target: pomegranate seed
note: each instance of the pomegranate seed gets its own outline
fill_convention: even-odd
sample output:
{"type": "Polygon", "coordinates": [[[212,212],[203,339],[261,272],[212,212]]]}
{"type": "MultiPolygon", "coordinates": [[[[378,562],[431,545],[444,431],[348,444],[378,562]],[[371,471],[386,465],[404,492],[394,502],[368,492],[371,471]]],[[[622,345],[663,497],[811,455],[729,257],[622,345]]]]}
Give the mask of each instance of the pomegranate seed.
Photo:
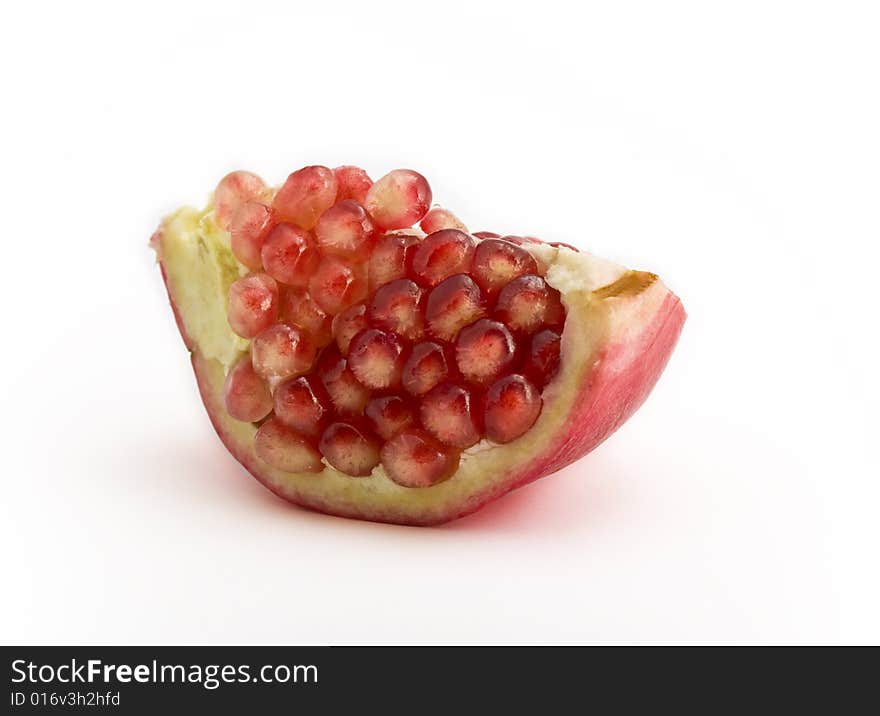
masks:
{"type": "Polygon", "coordinates": [[[382,286],[374,295],[369,307],[368,316],[373,325],[387,331],[391,331],[409,340],[417,340],[422,337],[424,331],[422,314],[423,300],[423,292],[416,283],[408,279],[398,279],[382,286]]]}
{"type": "Polygon", "coordinates": [[[247,422],[255,422],[263,419],[272,409],[272,398],[268,386],[253,370],[250,355],[244,355],[230,370],[226,378],[224,386],[224,400],[227,411],[231,417],[237,420],[247,422]]]}
{"type": "Polygon", "coordinates": [[[443,445],[423,430],[412,428],[402,431],[384,444],[380,453],[382,465],[391,480],[404,487],[429,487],[449,479],[457,469],[459,462],[459,453],[454,449],[443,445]]]}
{"type": "Polygon", "coordinates": [[[214,192],[214,214],[217,225],[224,230],[228,230],[233,216],[240,206],[247,202],[260,196],[266,188],[264,181],[255,174],[244,171],[235,171],[226,175],[218,184],[214,192]]]}
{"type": "Polygon", "coordinates": [[[373,182],[364,170],[354,166],[340,166],[333,170],[336,178],[338,187],[337,196],[337,201],[341,201],[349,199],[353,200],[363,205],[366,200],[367,193],[373,182]]]}
{"type": "Polygon", "coordinates": [[[496,233],[488,231],[481,231],[479,232],[474,232],[473,235],[475,237],[481,239],[500,238],[500,235],[496,233]]]}
{"type": "Polygon", "coordinates": [[[414,171],[406,169],[396,169],[377,180],[370,188],[365,199],[365,207],[376,224],[383,229],[388,230],[407,228],[419,221],[429,209],[432,197],[430,186],[423,176],[414,171]]]}
{"type": "Polygon", "coordinates": [[[480,242],[475,251],[473,265],[472,274],[477,282],[488,296],[493,296],[505,285],[515,278],[527,274],[536,274],[538,269],[536,261],[528,251],[517,245],[498,239],[487,239],[480,242]]]}
{"type": "Polygon", "coordinates": [[[262,263],[266,271],[278,281],[293,286],[304,287],[319,264],[320,256],[311,234],[289,223],[283,223],[276,226],[269,234],[262,245],[261,254],[262,263]]]}
{"type": "Polygon", "coordinates": [[[370,391],[359,383],[348,365],[347,359],[340,355],[335,350],[327,349],[322,356],[319,366],[319,375],[332,400],[334,406],[339,413],[346,415],[357,415],[362,413],[370,396],[370,391]]]}
{"type": "Polygon", "coordinates": [[[473,259],[475,242],[470,235],[455,229],[445,229],[427,236],[415,249],[412,260],[412,272],[417,281],[427,286],[434,286],[451,275],[469,272],[473,259]]]}
{"type": "Polygon", "coordinates": [[[450,211],[441,207],[434,206],[424,217],[420,223],[421,230],[426,234],[430,234],[443,229],[456,229],[467,233],[467,227],[450,211]]]}
{"type": "Polygon", "coordinates": [[[402,376],[402,386],[412,395],[421,396],[449,377],[449,364],[443,347],[437,343],[429,342],[415,344],[409,357],[404,365],[402,376]]]}
{"type": "Polygon", "coordinates": [[[457,367],[467,381],[479,386],[487,386],[513,365],[517,357],[517,345],[508,328],[502,323],[487,319],[481,319],[461,330],[456,341],[455,353],[457,367]]]}
{"type": "Polygon", "coordinates": [[[258,273],[246,276],[234,282],[229,288],[227,317],[232,330],[242,338],[252,338],[269,327],[276,320],[279,309],[279,291],[275,280],[267,274],[258,273]]]}
{"type": "Polygon", "coordinates": [[[428,296],[425,313],[429,332],[437,339],[450,342],[454,340],[461,328],[484,316],[486,312],[485,302],[477,284],[468,275],[460,274],[446,279],[434,288],[428,296]]]}
{"type": "Polygon", "coordinates": [[[465,448],[480,442],[481,432],[477,415],[478,409],[469,391],[463,387],[450,383],[444,383],[434,388],[421,399],[420,416],[422,424],[431,434],[443,443],[459,448],[465,448]]]}
{"type": "Polygon", "coordinates": [[[560,361],[560,335],[554,331],[548,329],[539,332],[533,336],[523,367],[523,374],[536,385],[542,388],[548,384],[557,373],[560,361]]]}
{"type": "Polygon", "coordinates": [[[292,223],[303,229],[311,230],[321,215],[335,203],[337,192],[337,180],[332,170],[322,166],[308,166],[291,174],[277,193],[274,199],[274,207],[281,219],[292,223]]]}
{"type": "Polygon", "coordinates": [[[263,270],[261,250],[266,238],[274,225],[272,210],[259,200],[251,200],[240,206],[233,216],[229,227],[231,248],[233,253],[238,260],[247,267],[253,270],[263,270]]]}
{"type": "Polygon", "coordinates": [[[278,385],[274,392],[274,415],[287,426],[308,437],[318,437],[332,412],[332,401],[320,380],[314,374],[285,380],[278,385]]]}
{"type": "Polygon", "coordinates": [[[375,432],[384,440],[388,440],[402,430],[412,425],[415,421],[414,413],[410,404],[402,397],[395,395],[381,396],[371,399],[366,406],[365,413],[369,419],[375,432]]]}
{"type": "Polygon", "coordinates": [[[558,290],[548,286],[543,278],[533,275],[525,275],[512,280],[499,293],[495,311],[495,315],[512,329],[530,334],[543,326],[559,326],[563,323],[565,315],[558,290]]]}
{"type": "Polygon", "coordinates": [[[309,292],[316,303],[326,312],[332,315],[336,315],[349,306],[363,300],[367,293],[367,283],[362,270],[343,261],[336,257],[326,255],[321,261],[316,270],[309,280],[309,292]]]}
{"type": "Polygon", "coordinates": [[[507,443],[522,435],[531,428],[541,411],[542,403],[540,392],[523,375],[513,374],[504,377],[493,383],[486,394],[485,421],[486,436],[495,443],[507,443]]]}
{"type": "Polygon", "coordinates": [[[367,327],[366,306],[362,303],[358,303],[346,309],[335,317],[332,322],[332,332],[340,351],[344,354],[347,354],[351,340],[356,334],[367,327]]]}
{"type": "Polygon", "coordinates": [[[352,338],[349,348],[349,364],[359,382],[371,390],[393,388],[400,385],[402,370],[404,361],[403,345],[398,337],[391,333],[375,329],[365,329],[352,338]]]}
{"type": "Polygon", "coordinates": [[[272,326],[255,337],[252,342],[252,356],[254,369],[259,375],[268,380],[283,378],[303,374],[312,368],[316,354],[316,346],[307,339],[300,330],[286,324],[280,323],[272,326]]]}
{"type": "Polygon", "coordinates": [[[337,422],[330,425],[322,434],[319,446],[321,452],[329,463],[339,471],[351,476],[368,476],[379,463],[379,444],[368,432],[349,423],[337,422]]]}
{"type": "Polygon", "coordinates": [[[254,441],[254,448],[257,455],[264,462],[277,469],[287,472],[320,472],[324,468],[320,453],[303,437],[277,419],[273,417],[261,425],[256,434],[254,441]]]}
{"type": "Polygon", "coordinates": [[[288,287],[282,287],[280,301],[280,317],[285,322],[300,328],[317,347],[322,347],[326,345],[332,340],[331,319],[314,301],[306,291],[300,288],[288,287]]]}
{"type": "Polygon", "coordinates": [[[372,290],[391,281],[405,277],[413,251],[418,243],[418,237],[407,234],[391,234],[385,236],[376,244],[370,257],[369,266],[369,283],[372,290]]]}
{"type": "Polygon", "coordinates": [[[315,231],[318,244],[326,252],[350,258],[365,258],[369,251],[369,246],[375,233],[375,228],[363,207],[355,201],[345,199],[329,209],[319,218],[315,231]]]}

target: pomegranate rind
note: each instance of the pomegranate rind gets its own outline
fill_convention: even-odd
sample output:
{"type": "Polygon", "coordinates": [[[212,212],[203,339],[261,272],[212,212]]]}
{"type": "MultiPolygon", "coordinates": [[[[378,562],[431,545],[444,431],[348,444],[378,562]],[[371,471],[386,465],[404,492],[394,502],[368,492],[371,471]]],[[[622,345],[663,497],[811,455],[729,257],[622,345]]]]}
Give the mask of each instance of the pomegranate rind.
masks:
{"type": "Polygon", "coordinates": [[[451,479],[428,488],[406,488],[392,482],[379,464],[368,477],[354,479],[328,466],[319,473],[287,473],[270,467],[256,456],[253,447],[256,426],[231,419],[223,405],[223,386],[227,369],[242,350],[205,331],[216,329],[217,321],[200,313],[223,309],[222,282],[230,279],[229,272],[176,264],[214,260],[215,251],[182,250],[181,243],[217,243],[222,254],[223,238],[209,220],[188,221],[183,232],[177,214],[164,222],[154,241],[172,305],[191,357],[201,396],[216,431],[224,445],[253,476],[278,496],[304,507],[339,516],[410,525],[436,525],[467,515],[511,490],[555,472],[590,452],[625,422],[645,400],[664,369],[677,341],[686,317],[681,301],[653,274],[629,270],[584,252],[578,253],[564,247],[528,246],[548,267],[546,281],[560,292],[568,314],[561,340],[560,372],[543,391],[544,409],[528,433],[502,446],[484,440],[463,452],[459,468],[451,479]],[[194,275],[207,283],[195,301],[190,284],[194,275]]]}

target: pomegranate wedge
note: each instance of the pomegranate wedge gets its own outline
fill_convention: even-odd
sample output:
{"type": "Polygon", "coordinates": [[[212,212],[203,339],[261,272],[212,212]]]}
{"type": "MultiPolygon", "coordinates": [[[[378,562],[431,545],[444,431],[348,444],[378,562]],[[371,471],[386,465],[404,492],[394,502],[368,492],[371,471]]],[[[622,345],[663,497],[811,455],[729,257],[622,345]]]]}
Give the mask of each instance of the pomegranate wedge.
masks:
{"type": "Polygon", "coordinates": [[[152,239],[177,323],[191,358],[201,396],[217,433],[232,455],[266,487],[295,504],[335,515],[411,525],[438,524],[466,515],[513,489],[557,471],[589,452],[619,427],[644,401],[672,353],[686,316],[681,303],[654,274],[627,269],[564,244],[490,232],[470,233],[451,210],[431,207],[432,189],[421,173],[398,168],[375,181],[359,167],[308,166],[292,173],[276,192],[248,171],[223,177],[207,210],[183,208],[164,220],[152,239]]]}

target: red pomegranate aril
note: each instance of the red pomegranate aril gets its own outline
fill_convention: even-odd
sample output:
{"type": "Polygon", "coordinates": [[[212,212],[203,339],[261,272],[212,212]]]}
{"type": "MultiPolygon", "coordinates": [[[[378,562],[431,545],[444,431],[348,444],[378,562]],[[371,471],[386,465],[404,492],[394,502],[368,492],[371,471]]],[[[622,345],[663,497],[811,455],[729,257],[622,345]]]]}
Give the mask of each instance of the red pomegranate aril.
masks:
{"type": "Polygon", "coordinates": [[[479,287],[470,277],[464,274],[458,274],[443,281],[432,290],[427,299],[425,313],[429,333],[434,337],[451,343],[463,327],[486,315],[486,304],[479,287]]]}
{"type": "Polygon", "coordinates": [[[229,229],[232,218],[238,209],[247,202],[260,196],[266,189],[265,182],[255,174],[245,171],[235,171],[226,175],[218,184],[214,192],[214,213],[216,224],[225,230],[229,229]]]}
{"type": "Polygon", "coordinates": [[[473,235],[475,237],[481,239],[500,238],[500,235],[494,232],[486,231],[480,231],[478,232],[474,232],[473,235]]]}
{"type": "Polygon", "coordinates": [[[505,285],[513,279],[519,276],[537,273],[538,268],[535,259],[528,251],[521,247],[506,241],[497,239],[487,239],[482,241],[477,245],[474,256],[472,274],[487,296],[494,296],[505,285]]]}
{"type": "Polygon", "coordinates": [[[336,315],[351,305],[363,300],[367,293],[367,282],[361,267],[352,265],[334,256],[325,256],[309,279],[309,292],[315,302],[326,312],[332,315],[336,315]]]}
{"type": "Polygon", "coordinates": [[[347,354],[351,340],[356,334],[367,327],[367,310],[365,304],[359,303],[346,309],[333,318],[332,325],[332,333],[339,349],[343,354],[347,354]]]}
{"type": "Polygon", "coordinates": [[[399,279],[384,285],[377,290],[369,304],[368,317],[373,325],[387,331],[391,331],[409,340],[419,340],[424,332],[423,307],[423,293],[418,284],[408,279],[399,279]]]}
{"type": "Polygon", "coordinates": [[[420,222],[420,228],[426,234],[430,234],[443,229],[456,229],[467,233],[467,227],[450,211],[436,205],[434,208],[430,209],[420,222]]]}
{"type": "Polygon", "coordinates": [[[278,281],[293,286],[306,286],[309,277],[319,265],[320,256],[313,238],[310,233],[289,223],[282,223],[274,227],[264,241],[261,251],[261,259],[266,271],[278,281]]]}
{"type": "Polygon", "coordinates": [[[475,240],[468,234],[455,229],[443,229],[429,235],[417,245],[412,258],[412,275],[420,283],[427,286],[435,286],[448,277],[453,275],[470,271],[475,249],[475,240]]]}
{"type": "Polygon", "coordinates": [[[419,173],[406,169],[397,169],[385,175],[372,185],[366,195],[365,207],[377,226],[385,230],[408,228],[418,222],[427,212],[431,204],[432,194],[427,180],[419,173]]]}
{"type": "Polygon", "coordinates": [[[415,396],[423,395],[448,378],[450,374],[449,363],[444,349],[440,344],[431,342],[422,342],[414,346],[404,366],[402,376],[402,384],[405,390],[415,396]]]}
{"type": "Polygon", "coordinates": [[[378,441],[366,431],[350,423],[342,422],[334,422],[322,434],[319,445],[319,449],[329,464],[338,470],[350,476],[368,476],[379,463],[380,458],[378,441]]]}
{"type": "Polygon", "coordinates": [[[324,351],[319,362],[318,372],[336,410],[342,415],[357,415],[362,414],[370,396],[370,390],[358,382],[348,363],[347,359],[330,347],[324,351]]]}
{"type": "Polygon", "coordinates": [[[408,400],[397,395],[388,395],[372,398],[367,404],[365,413],[377,435],[384,440],[388,440],[402,430],[414,424],[415,418],[413,407],[408,400]]]}
{"type": "Polygon", "coordinates": [[[337,181],[337,202],[350,199],[355,201],[362,205],[365,203],[367,194],[373,183],[366,171],[358,167],[346,165],[335,168],[333,171],[337,181]]]}
{"type": "Polygon", "coordinates": [[[318,437],[332,412],[332,402],[322,382],[314,375],[305,375],[285,380],[277,385],[274,392],[273,399],[275,417],[304,436],[318,437]]]}
{"type": "Polygon", "coordinates": [[[541,412],[542,400],[539,390],[527,379],[520,374],[512,374],[501,378],[492,385],[487,392],[485,400],[485,415],[484,419],[486,435],[494,443],[507,443],[521,436],[531,428],[541,412]]]}
{"type": "Polygon", "coordinates": [[[560,327],[564,321],[565,314],[558,291],[548,285],[544,279],[535,275],[524,275],[513,280],[501,289],[496,304],[495,315],[512,329],[524,333],[532,333],[542,327],[560,327]]]}
{"type": "Polygon", "coordinates": [[[329,209],[319,218],[315,231],[318,245],[326,252],[352,259],[364,260],[369,252],[370,244],[375,234],[375,228],[363,207],[355,201],[345,199],[329,209]]]}
{"type": "Polygon", "coordinates": [[[281,323],[272,326],[255,337],[251,346],[253,365],[256,372],[269,381],[307,373],[312,367],[316,356],[316,346],[306,338],[300,329],[281,323]]]}
{"type": "Polygon", "coordinates": [[[462,449],[476,444],[481,439],[479,408],[470,391],[463,387],[452,383],[444,383],[434,388],[422,398],[420,409],[421,423],[432,435],[445,444],[462,449]]]}
{"type": "Polygon", "coordinates": [[[547,329],[535,334],[532,338],[526,358],[523,365],[523,374],[536,385],[541,388],[547,385],[555,376],[558,371],[560,362],[560,335],[554,331],[547,329]]]}
{"type": "Polygon", "coordinates": [[[291,174],[275,195],[273,206],[281,219],[292,223],[303,229],[309,230],[313,228],[321,215],[335,203],[337,194],[337,181],[333,170],[323,166],[308,166],[291,174]]]}
{"type": "Polygon", "coordinates": [[[401,486],[414,488],[429,487],[449,479],[459,466],[459,452],[455,449],[442,444],[425,431],[413,427],[402,431],[384,444],[380,454],[382,465],[390,479],[401,486]]]}
{"type": "Polygon", "coordinates": [[[287,472],[319,472],[323,470],[324,466],[319,452],[307,439],[289,427],[283,424],[276,416],[263,423],[257,431],[254,441],[254,448],[257,455],[262,461],[275,468],[287,472]]]}
{"type": "Polygon", "coordinates": [[[418,237],[410,234],[390,234],[381,238],[374,247],[369,260],[369,284],[372,291],[388,282],[406,277],[414,249],[419,242],[418,237]]]}
{"type": "Polygon", "coordinates": [[[285,287],[281,288],[280,309],[280,316],[282,320],[303,330],[312,342],[318,347],[326,346],[332,339],[331,319],[317,304],[303,288],[285,287]]]}
{"type": "Polygon", "coordinates": [[[244,338],[252,338],[272,325],[278,316],[279,306],[279,291],[276,281],[270,276],[263,273],[256,273],[244,277],[234,282],[229,288],[227,316],[231,328],[238,335],[244,338]]]}
{"type": "Polygon", "coordinates": [[[251,200],[240,206],[232,217],[229,228],[231,249],[236,258],[247,267],[253,270],[263,270],[261,251],[264,243],[274,224],[273,214],[269,206],[258,200],[251,200]]]}
{"type": "Polygon", "coordinates": [[[349,346],[348,358],[351,369],[359,382],[371,390],[394,388],[400,385],[402,370],[405,359],[403,342],[392,333],[373,328],[362,330],[353,338],[349,346]]]}
{"type": "Polygon", "coordinates": [[[469,382],[478,386],[487,386],[513,366],[517,357],[517,345],[508,328],[502,323],[487,319],[481,319],[461,330],[456,341],[455,348],[456,364],[463,377],[469,382]]]}
{"type": "Polygon", "coordinates": [[[272,397],[265,381],[257,375],[253,369],[250,355],[244,355],[230,370],[226,378],[224,386],[224,400],[227,411],[234,419],[245,422],[254,422],[264,419],[271,411],[273,406],[272,397]]]}

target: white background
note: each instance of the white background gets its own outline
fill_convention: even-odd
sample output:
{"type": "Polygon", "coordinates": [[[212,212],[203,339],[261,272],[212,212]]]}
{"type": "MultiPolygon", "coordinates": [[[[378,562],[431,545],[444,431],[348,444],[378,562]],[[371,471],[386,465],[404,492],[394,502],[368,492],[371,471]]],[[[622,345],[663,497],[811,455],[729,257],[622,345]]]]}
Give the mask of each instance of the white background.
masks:
{"type": "Polygon", "coordinates": [[[877,329],[880,150],[878,19],[870,2],[517,3],[445,2],[258,3],[14,3],[0,21],[2,195],[3,311],[0,641],[11,642],[532,643],[879,642],[880,629],[877,329]],[[430,177],[436,198],[476,229],[492,229],[566,241],[633,266],[658,271],[691,314],[671,364],[644,408],[608,442],[576,464],[444,529],[414,529],[341,520],[290,507],[262,489],[223,449],[207,421],[146,240],[161,217],[181,203],[201,203],[225,171],[248,167],[276,184],[294,169],[310,163],[363,165],[376,177],[397,166],[413,167],[430,177]]]}

